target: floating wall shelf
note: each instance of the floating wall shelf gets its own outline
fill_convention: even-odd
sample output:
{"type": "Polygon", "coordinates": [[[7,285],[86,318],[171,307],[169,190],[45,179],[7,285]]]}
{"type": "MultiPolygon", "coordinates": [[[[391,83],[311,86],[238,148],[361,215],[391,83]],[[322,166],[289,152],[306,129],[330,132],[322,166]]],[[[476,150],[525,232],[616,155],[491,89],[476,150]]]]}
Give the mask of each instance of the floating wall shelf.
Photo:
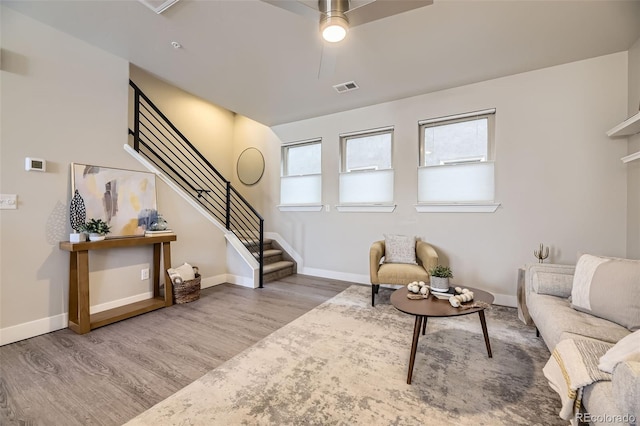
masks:
{"type": "Polygon", "coordinates": [[[608,137],[613,138],[624,137],[633,135],[640,132],[640,111],[623,122],[616,126],[611,129],[606,133],[608,137]]]}

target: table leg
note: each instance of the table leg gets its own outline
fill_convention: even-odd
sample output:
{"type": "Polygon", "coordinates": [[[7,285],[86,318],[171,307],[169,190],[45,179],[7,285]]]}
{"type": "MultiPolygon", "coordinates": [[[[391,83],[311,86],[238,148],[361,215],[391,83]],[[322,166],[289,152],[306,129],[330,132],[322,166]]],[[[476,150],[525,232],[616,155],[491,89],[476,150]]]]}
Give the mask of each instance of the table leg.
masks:
{"type": "Polygon", "coordinates": [[[79,326],[78,305],[78,267],[77,252],[70,252],[69,273],[69,326],[70,328],[79,326]]]}
{"type": "Polygon", "coordinates": [[[422,334],[423,335],[427,334],[426,333],[426,331],[427,319],[429,317],[424,316],[426,317],[423,317],[422,334]]]}
{"type": "Polygon", "coordinates": [[[477,312],[479,315],[482,328],[488,355],[489,358],[492,358],[492,353],[488,334],[485,317],[484,313],[484,309],[477,312]]]}
{"type": "Polygon", "coordinates": [[[88,261],[89,255],[88,251],[79,251],[77,254],[78,280],[77,284],[78,288],[78,316],[79,334],[83,334],[87,333],[91,330],[90,319],[89,281],[89,272],[88,261]]]}
{"type": "Polygon", "coordinates": [[[414,327],[414,330],[411,350],[407,381],[407,384],[411,384],[412,375],[415,359],[420,331],[423,316],[416,316],[414,327]]]}
{"type": "Polygon", "coordinates": [[[164,269],[165,291],[165,306],[169,306],[173,305],[173,288],[172,283],[167,270],[171,267],[171,259],[170,242],[164,242],[163,245],[163,257],[164,269]]]}

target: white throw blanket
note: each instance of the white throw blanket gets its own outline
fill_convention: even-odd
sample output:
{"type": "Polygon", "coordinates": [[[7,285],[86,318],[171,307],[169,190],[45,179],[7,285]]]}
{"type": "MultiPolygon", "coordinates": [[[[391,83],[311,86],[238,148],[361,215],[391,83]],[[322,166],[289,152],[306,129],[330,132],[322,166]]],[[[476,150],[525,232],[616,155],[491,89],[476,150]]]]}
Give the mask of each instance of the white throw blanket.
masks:
{"type": "Polygon", "coordinates": [[[561,396],[562,406],[559,416],[565,420],[573,420],[581,407],[583,388],[595,382],[602,380],[611,380],[611,374],[601,371],[598,367],[599,358],[611,348],[613,344],[583,339],[566,339],[558,343],[549,360],[543,369],[544,376],[549,380],[549,385],[561,396]]]}

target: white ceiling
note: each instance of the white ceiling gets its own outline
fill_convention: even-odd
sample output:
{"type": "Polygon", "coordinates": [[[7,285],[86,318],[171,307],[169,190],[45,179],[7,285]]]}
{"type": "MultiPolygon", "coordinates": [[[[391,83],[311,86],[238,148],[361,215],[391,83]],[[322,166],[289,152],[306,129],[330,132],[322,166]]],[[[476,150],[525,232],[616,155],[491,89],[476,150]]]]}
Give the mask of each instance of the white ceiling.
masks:
{"type": "Polygon", "coordinates": [[[2,4],[115,54],[173,84],[204,99],[267,125],[280,124],[555,65],[626,50],[640,37],[640,1],[529,1],[435,0],[434,4],[352,28],[347,37],[339,46],[324,49],[323,73],[319,74],[323,45],[319,37],[317,24],[311,20],[258,0],[180,1],[158,16],[138,1],[2,1],[2,4]],[[354,79],[361,89],[343,94],[337,94],[331,86],[354,79]],[[173,49],[171,41],[178,41],[184,48],[173,49]],[[327,72],[333,61],[334,71],[327,72]]]}

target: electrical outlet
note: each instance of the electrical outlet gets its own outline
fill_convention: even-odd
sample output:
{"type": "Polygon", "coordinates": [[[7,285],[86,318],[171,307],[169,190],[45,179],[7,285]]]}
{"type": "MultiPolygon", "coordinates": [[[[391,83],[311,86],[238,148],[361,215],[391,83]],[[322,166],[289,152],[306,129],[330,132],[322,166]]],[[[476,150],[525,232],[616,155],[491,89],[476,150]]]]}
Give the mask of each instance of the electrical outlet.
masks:
{"type": "Polygon", "coordinates": [[[149,278],[149,268],[146,268],[141,270],[141,280],[148,280],[149,278]]]}

